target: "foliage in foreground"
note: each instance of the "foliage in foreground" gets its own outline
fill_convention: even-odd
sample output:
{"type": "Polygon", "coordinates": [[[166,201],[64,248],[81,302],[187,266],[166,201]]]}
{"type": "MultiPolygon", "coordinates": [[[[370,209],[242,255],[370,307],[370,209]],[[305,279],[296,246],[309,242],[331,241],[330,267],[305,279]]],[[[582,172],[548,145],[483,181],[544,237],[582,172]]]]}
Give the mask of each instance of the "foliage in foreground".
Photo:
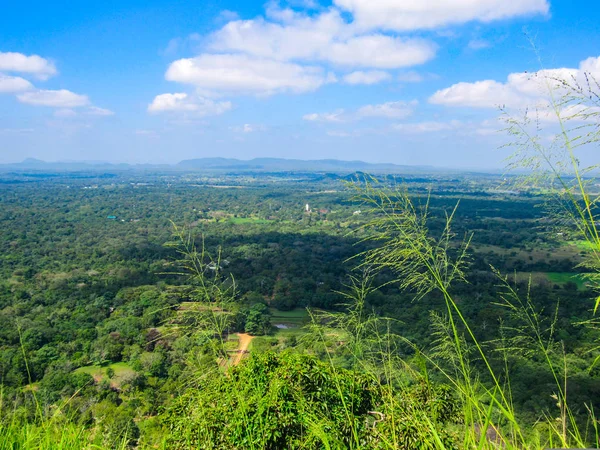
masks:
{"type": "Polygon", "coordinates": [[[442,433],[448,448],[453,448],[452,439],[441,431],[442,420],[448,420],[453,414],[440,415],[427,426],[416,426],[405,406],[419,404],[420,413],[433,415],[433,409],[451,411],[455,408],[454,398],[444,389],[422,384],[398,392],[397,410],[389,411],[380,384],[368,374],[338,369],[311,356],[288,352],[278,354],[269,352],[251,357],[245,364],[232,368],[226,376],[216,370],[202,379],[198,385],[184,393],[162,418],[168,437],[169,448],[254,449],[333,448],[388,448],[385,441],[389,436],[390,420],[403,421],[406,428],[404,439],[409,445],[398,448],[427,448],[432,433],[442,433]]]}

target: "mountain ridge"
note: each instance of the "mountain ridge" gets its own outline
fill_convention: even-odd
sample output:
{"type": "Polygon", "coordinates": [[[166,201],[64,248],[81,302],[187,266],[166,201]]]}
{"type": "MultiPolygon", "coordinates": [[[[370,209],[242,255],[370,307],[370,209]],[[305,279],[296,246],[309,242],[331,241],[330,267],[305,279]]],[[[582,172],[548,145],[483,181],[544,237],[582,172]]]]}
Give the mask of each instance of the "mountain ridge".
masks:
{"type": "Polygon", "coordinates": [[[0,164],[0,171],[52,171],[65,172],[88,171],[149,171],[153,170],[170,171],[208,171],[287,172],[323,172],[344,173],[358,171],[378,173],[415,173],[438,172],[463,172],[459,169],[450,169],[419,165],[402,165],[391,163],[373,163],[357,160],[345,160],[331,159],[309,160],[263,157],[246,160],[233,158],[215,157],[208,157],[183,160],[174,164],[143,164],[113,163],[97,161],[65,161],[49,162],[33,158],[27,158],[18,163],[0,164]]]}

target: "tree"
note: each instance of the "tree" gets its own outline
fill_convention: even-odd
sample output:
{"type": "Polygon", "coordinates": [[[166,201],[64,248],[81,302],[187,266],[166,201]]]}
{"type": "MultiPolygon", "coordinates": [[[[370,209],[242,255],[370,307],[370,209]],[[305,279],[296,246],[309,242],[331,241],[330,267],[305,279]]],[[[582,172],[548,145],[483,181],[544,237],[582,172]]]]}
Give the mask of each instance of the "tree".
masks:
{"type": "Polygon", "coordinates": [[[261,335],[268,334],[271,329],[271,314],[267,306],[262,303],[257,303],[250,308],[246,321],[245,327],[245,331],[253,335],[261,335]]]}

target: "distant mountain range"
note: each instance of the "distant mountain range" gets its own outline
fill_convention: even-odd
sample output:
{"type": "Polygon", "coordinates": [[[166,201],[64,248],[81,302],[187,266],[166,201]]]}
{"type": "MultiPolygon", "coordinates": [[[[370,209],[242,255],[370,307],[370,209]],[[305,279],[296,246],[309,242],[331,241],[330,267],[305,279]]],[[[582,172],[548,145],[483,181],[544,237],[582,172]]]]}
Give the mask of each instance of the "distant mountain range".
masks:
{"type": "Polygon", "coordinates": [[[344,173],[361,171],[373,173],[424,173],[439,172],[443,169],[426,166],[417,166],[399,165],[388,163],[369,163],[361,161],[346,161],[330,159],[318,160],[305,160],[274,158],[257,158],[249,160],[244,160],[224,158],[205,158],[185,160],[174,165],[146,164],[128,164],[124,163],[116,164],[92,161],[73,162],[69,161],[61,162],[47,162],[36,159],[29,158],[19,163],[7,164],[0,164],[0,171],[70,172],[89,171],[158,171],[213,172],[217,171],[236,172],[321,172],[344,173]]]}
{"type": "Polygon", "coordinates": [[[330,159],[316,160],[306,160],[275,158],[257,158],[250,160],[244,160],[221,158],[203,158],[199,159],[185,160],[177,164],[179,168],[200,170],[204,169],[278,172],[351,172],[359,171],[378,172],[436,171],[433,167],[417,166],[407,166],[388,163],[369,163],[361,161],[347,161],[330,159]]]}

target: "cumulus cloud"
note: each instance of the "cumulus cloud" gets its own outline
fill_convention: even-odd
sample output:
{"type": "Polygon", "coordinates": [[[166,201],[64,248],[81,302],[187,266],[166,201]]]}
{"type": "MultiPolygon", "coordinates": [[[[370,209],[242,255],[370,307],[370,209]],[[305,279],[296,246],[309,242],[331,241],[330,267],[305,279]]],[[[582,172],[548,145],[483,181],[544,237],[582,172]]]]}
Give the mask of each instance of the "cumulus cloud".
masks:
{"type": "Polygon", "coordinates": [[[282,16],[281,10],[269,9],[270,15],[275,21],[258,18],[254,20],[238,20],[230,22],[209,37],[211,43],[209,49],[218,52],[240,52],[259,57],[280,60],[287,60],[312,59],[325,47],[332,41],[333,37],[341,32],[345,25],[339,13],[332,11],[314,17],[310,17],[286,10],[291,13],[291,17],[282,16]]]}
{"type": "Polygon", "coordinates": [[[339,12],[333,9],[314,17],[288,10],[271,10],[270,15],[283,23],[272,22],[261,18],[253,20],[239,20],[230,22],[210,37],[212,50],[223,52],[240,52],[259,57],[286,61],[295,60],[328,62],[340,66],[382,68],[394,68],[411,66],[424,63],[435,56],[436,46],[430,41],[422,39],[404,38],[375,33],[357,35],[349,24],[344,21],[339,12]]]}
{"type": "Polygon", "coordinates": [[[336,6],[351,13],[354,19],[355,25],[361,29],[376,29],[380,28],[399,31],[431,29],[474,21],[488,23],[493,21],[528,15],[546,15],[549,11],[549,2],[545,0],[433,0],[426,1],[412,0],[400,1],[396,0],[333,0],[336,6]]]}
{"type": "Polygon", "coordinates": [[[34,75],[38,78],[43,80],[55,75],[57,71],[53,63],[37,55],[32,55],[28,56],[21,53],[11,52],[0,52],[0,71],[27,73],[34,75]]]}
{"type": "MultiPolygon", "coordinates": [[[[74,117],[78,114],[73,108],[87,107],[85,114],[93,116],[106,116],[114,114],[111,110],[91,105],[88,96],[75,93],[66,89],[52,90],[37,89],[30,81],[18,76],[10,76],[0,72],[0,93],[14,93],[19,102],[36,106],[43,106],[57,108],[53,115],[58,118],[74,117]]],[[[37,55],[26,55],[14,52],[0,52],[0,71],[17,72],[25,73],[43,80],[58,73],[52,62],[37,55]]]]}
{"type": "Polygon", "coordinates": [[[0,73],[0,93],[9,93],[20,92],[29,90],[33,89],[33,85],[28,81],[20,77],[16,77],[4,75],[0,73]]]}
{"type": "Polygon", "coordinates": [[[348,84],[354,85],[361,84],[371,85],[386,81],[391,79],[391,75],[387,72],[383,71],[355,71],[348,74],[343,77],[343,81],[348,84]]]}
{"type": "Polygon", "coordinates": [[[63,89],[59,90],[38,90],[26,92],[17,95],[18,100],[23,103],[41,106],[45,106],[61,108],[71,108],[85,106],[89,104],[89,100],[87,96],[74,93],[68,90],[63,89]]]}
{"type": "MultiPolygon", "coordinates": [[[[321,6],[312,0],[299,0],[285,3],[295,7],[282,7],[277,0],[268,2],[264,14],[253,19],[243,20],[230,13],[222,14],[217,21],[227,21],[220,28],[201,38],[202,49],[197,56],[175,60],[169,66],[165,74],[167,80],[194,86],[196,92],[207,98],[225,95],[269,95],[281,93],[303,93],[315,91],[326,84],[341,81],[350,85],[368,85],[390,80],[394,70],[409,68],[426,63],[435,57],[438,47],[431,38],[414,35],[410,37],[405,31],[424,30],[472,21],[487,22],[532,14],[547,14],[549,9],[548,0],[432,0],[434,4],[412,0],[334,0],[330,6],[321,6]],[[340,71],[346,74],[339,79],[334,73],[340,71]]],[[[194,107],[186,99],[164,98],[173,104],[168,108],[183,110],[194,107]]],[[[409,71],[397,76],[400,82],[422,82],[423,77],[415,72],[409,71]]],[[[334,116],[306,115],[306,120],[320,120],[331,121],[334,116]]],[[[151,110],[168,106],[151,105],[151,110]]]]}
{"type": "Polygon", "coordinates": [[[345,42],[332,44],[323,52],[326,59],[335,64],[346,66],[356,66],[392,69],[422,64],[432,59],[435,55],[436,46],[431,42],[420,39],[405,39],[382,35],[370,35],[351,38],[345,42]]]}
{"type": "Polygon", "coordinates": [[[219,115],[231,109],[233,105],[228,101],[218,102],[210,99],[198,96],[190,96],[185,93],[168,93],[155,96],[153,101],[148,107],[148,111],[152,113],[167,112],[192,112],[199,117],[219,115]]]}
{"type": "Polygon", "coordinates": [[[463,82],[455,84],[448,88],[437,91],[429,99],[430,103],[451,106],[461,106],[481,108],[489,108],[507,104],[521,106],[525,99],[521,97],[507,85],[493,80],[485,80],[472,83],[463,82]]]}
{"type": "Polygon", "coordinates": [[[313,91],[329,81],[328,77],[321,68],[252,57],[238,54],[203,54],[194,58],[181,59],[172,63],[168,69],[166,75],[167,80],[190,84],[202,89],[241,93],[269,94],[283,92],[292,92],[296,93],[313,91]]]}
{"type": "Polygon", "coordinates": [[[197,106],[188,100],[188,94],[184,93],[167,93],[165,94],[161,94],[156,96],[153,101],[148,107],[148,112],[175,111],[190,111],[195,109],[197,106]]]}
{"type": "Polygon", "coordinates": [[[204,92],[227,94],[248,94],[267,95],[279,93],[302,93],[314,91],[327,83],[338,82],[337,76],[324,67],[365,69],[348,73],[343,80],[348,84],[372,84],[389,79],[391,75],[380,69],[394,69],[422,64],[432,59],[436,52],[436,45],[430,40],[385,34],[372,31],[360,33],[334,6],[313,14],[280,7],[274,2],[267,6],[265,16],[249,20],[233,19],[205,38],[206,45],[202,53],[196,57],[180,59],[172,62],[166,71],[165,78],[170,81],[189,84],[204,92]]]}
{"type": "Polygon", "coordinates": [[[472,82],[461,82],[436,92],[429,99],[430,103],[451,106],[482,108],[493,108],[503,104],[511,108],[528,107],[547,108],[548,88],[561,90],[561,79],[569,82],[576,81],[583,84],[585,80],[585,73],[600,79],[600,57],[591,57],[581,62],[578,68],[569,68],[547,69],[532,73],[513,73],[508,75],[506,81],[502,82],[491,80],[487,80],[472,82]]]}

